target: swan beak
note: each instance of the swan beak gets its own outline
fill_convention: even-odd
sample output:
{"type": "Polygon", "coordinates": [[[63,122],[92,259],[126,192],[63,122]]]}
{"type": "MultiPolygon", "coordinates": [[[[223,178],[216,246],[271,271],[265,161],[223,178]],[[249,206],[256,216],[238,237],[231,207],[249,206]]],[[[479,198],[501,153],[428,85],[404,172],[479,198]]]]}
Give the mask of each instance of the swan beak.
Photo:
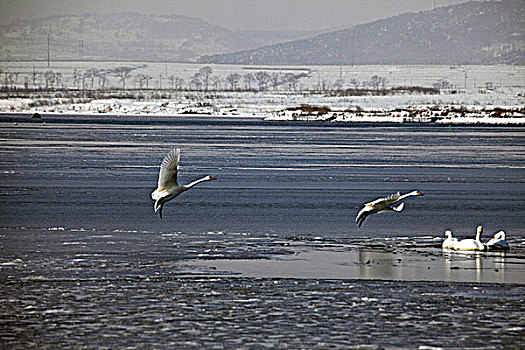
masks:
{"type": "Polygon", "coordinates": [[[418,191],[417,194],[419,196],[423,196],[423,193],[422,193],[418,191]]]}
{"type": "Polygon", "coordinates": [[[210,175],[210,180],[217,180],[215,177],[211,176],[210,175]]]}

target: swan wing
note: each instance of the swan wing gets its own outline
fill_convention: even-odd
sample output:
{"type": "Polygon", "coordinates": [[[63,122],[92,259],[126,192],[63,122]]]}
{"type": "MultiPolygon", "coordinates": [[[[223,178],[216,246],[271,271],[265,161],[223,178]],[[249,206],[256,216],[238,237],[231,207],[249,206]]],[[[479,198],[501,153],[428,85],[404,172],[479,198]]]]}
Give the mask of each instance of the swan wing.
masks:
{"type": "Polygon", "coordinates": [[[178,173],[180,154],[180,149],[172,149],[165,157],[162,162],[160,168],[158,183],[158,188],[169,188],[174,186],[178,186],[178,173]]]}
{"type": "Polygon", "coordinates": [[[397,202],[400,196],[400,192],[398,192],[383,198],[379,198],[371,202],[365,204],[365,206],[367,206],[374,207],[383,205],[388,206],[389,206],[397,202]]]}
{"type": "Polygon", "coordinates": [[[402,203],[396,207],[392,207],[392,210],[398,212],[402,211],[404,208],[405,203],[402,203]]]}

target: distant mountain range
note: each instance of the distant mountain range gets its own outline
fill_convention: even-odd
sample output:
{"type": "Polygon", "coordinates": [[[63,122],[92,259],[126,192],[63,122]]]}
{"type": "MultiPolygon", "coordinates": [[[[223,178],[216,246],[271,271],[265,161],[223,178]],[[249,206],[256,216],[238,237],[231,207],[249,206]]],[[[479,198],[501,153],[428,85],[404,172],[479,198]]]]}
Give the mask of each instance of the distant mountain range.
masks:
{"type": "Polygon", "coordinates": [[[298,40],[235,53],[221,54],[200,57],[197,62],[206,63],[292,65],[386,64],[525,64],[525,0],[507,0],[486,2],[474,1],[417,13],[409,13],[338,31],[324,34],[305,40],[298,40]]]}
{"type": "Polygon", "coordinates": [[[325,33],[311,32],[232,31],[220,26],[212,25],[201,19],[176,15],[158,16],[148,16],[135,13],[51,17],[30,21],[19,21],[0,26],[0,60],[47,60],[48,40],[50,60],[156,61],[214,63],[257,65],[328,65],[363,64],[525,64],[525,0],[506,0],[485,2],[474,1],[417,13],[409,13],[345,29],[325,33]]]}
{"type": "Polygon", "coordinates": [[[119,14],[68,16],[48,17],[31,21],[19,21],[0,26],[0,60],[47,60],[48,34],[49,36],[50,60],[117,60],[194,62],[198,56],[244,50],[281,42],[306,38],[321,33],[316,32],[231,31],[221,26],[212,25],[201,19],[177,15],[161,16],[150,16],[134,13],[125,12],[119,14]]]}

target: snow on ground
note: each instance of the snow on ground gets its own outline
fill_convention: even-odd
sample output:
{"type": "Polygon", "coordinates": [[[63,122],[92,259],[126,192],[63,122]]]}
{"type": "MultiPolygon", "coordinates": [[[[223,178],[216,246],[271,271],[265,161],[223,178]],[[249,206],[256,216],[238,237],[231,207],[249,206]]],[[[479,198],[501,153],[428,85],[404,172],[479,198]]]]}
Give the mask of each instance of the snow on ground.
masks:
{"type": "Polygon", "coordinates": [[[257,117],[267,120],[297,120],[345,122],[422,122],[455,123],[518,124],[525,124],[525,98],[523,93],[512,89],[506,89],[505,91],[430,95],[413,94],[384,96],[332,96],[310,92],[296,93],[277,91],[255,92],[182,92],[174,94],[170,99],[102,99],[76,102],[69,98],[48,98],[43,104],[41,99],[8,99],[0,100],[0,112],[35,113],[96,114],[100,113],[116,115],[144,115],[148,114],[173,116],[190,114],[197,115],[257,117]],[[308,105],[313,108],[301,108],[308,105]],[[321,113],[316,109],[324,109],[321,113]]]}

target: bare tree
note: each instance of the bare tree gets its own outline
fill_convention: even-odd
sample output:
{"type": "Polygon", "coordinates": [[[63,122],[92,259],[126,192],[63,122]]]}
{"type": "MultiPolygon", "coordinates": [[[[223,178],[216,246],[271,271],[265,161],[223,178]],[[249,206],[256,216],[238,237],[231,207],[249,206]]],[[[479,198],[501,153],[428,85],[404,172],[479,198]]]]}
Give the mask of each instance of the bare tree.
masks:
{"type": "Polygon", "coordinates": [[[184,79],[178,77],[176,78],[175,79],[175,89],[180,90],[182,90],[183,82],[184,84],[184,79]]]}
{"type": "Polygon", "coordinates": [[[18,80],[19,73],[17,72],[11,72],[5,71],[4,74],[4,86],[5,88],[14,89],[16,84],[17,84],[18,80]]]}
{"type": "Polygon", "coordinates": [[[243,78],[245,85],[245,89],[250,90],[252,89],[252,83],[254,80],[254,76],[252,73],[248,73],[244,75],[243,78]]]}
{"type": "Polygon", "coordinates": [[[130,75],[130,73],[136,68],[125,66],[121,66],[113,69],[110,71],[113,73],[117,76],[122,84],[123,89],[126,89],[126,81],[130,75]]]}
{"type": "Polygon", "coordinates": [[[259,87],[259,91],[263,91],[267,89],[268,83],[270,82],[271,78],[269,74],[267,72],[263,71],[259,71],[254,74],[254,77],[257,82],[259,87]]]}
{"type": "Polygon", "coordinates": [[[175,75],[170,75],[168,78],[169,83],[170,81],[170,86],[172,90],[180,90],[182,89],[183,79],[173,76],[175,75]]]}
{"type": "Polygon", "coordinates": [[[107,81],[107,71],[105,70],[99,70],[96,74],[96,75],[98,79],[98,87],[104,89],[106,89],[105,88],[107,81]]]}
{"type": "Polygon", "coordinates": [[[135,79],[136,83],[138,84],[138,88],[141,89],[142,89],[145,83],[145,75],[143,74],[138,74],[135,79]]]}
{"type": "Polygon", "coordinates": [[[190,82],[190,86],[193,86],[196,90],[200,90],[202,85],[203,85],[202,78],[200,72],[193,74],[191,81],[190,82]]]}
{"type": "Polygon", "coordinates": [[[442,79],[438,79],[431,85],[436,89],[440,89],[440,90],[444,89],[448,89],[452,88],[452,85],[446,80],[442,79]]]}
{"type": "Polygon", "coordinates": [[[147,74],[145,75],[146,85],[146,89],[149,89],[149,83],[153,78],[153,77],[147,74]]]}
{"type": "Polygon", "coordinates": [[[61,88],[63,87],[62,80],[62,74],[61,72],[57,72],[56,74],[55,72],[55,80],[56,86],[57,88],[61,88]]]}
{"type": "Polygon", "coordinates": [[[7,71],[2,72],[4,73],[3,85],[4,89],[8,89],[9,87],[9,74],[11,74],[7,71]]]}
{"type": "Polygon", "coordinates": [[[94,83],[98,70],[94,68],[92,68],[84,72],[84,77],[90,81],[90,88],[93,89],[94,87],[94,83]]]}
{"type": "Polygon", "coordinates": [[[287,85],[291,89],[294,91],[295,91],[297,87],[297,83],[299,78],[299,76],[293,73],[290,72],[285,74],[284,75],[282,79],[283,83],[287,85]]]}
{"type": "Polygon", "coordinates": [[[55,74],[53,71],[49,70],[44,73],[45,85],[46,89],[49,88],[51,88],[52,89],[54,85],[56,79],[55,74]]]}
{"type": "Polygon", "coordinates": [[[237,86],[241,78],[241,75],[237,73],[231,73],[226,77],[226,81],[230,84],[232,90],[236,90],[237,88],[237,86]]]}
{"type": "Polygon", "coordinates": [[[384,77],[376,75],[375,75],[373,76],[372,76],[369,82],[370,86],[375,89],[377,90],[381,87],[382,88],[384,88],[387,82],[387,79],[384,77]]]}
{"type": "Polygon", "coordinates": [[[209,89],[209,84],[210,78],[212,74],[212,69],[210,66],[201,67],[198,73],[202,79],[202,82],[206,91],[209,89]]]}
{"type": "Polygon", "coordinates": [[[42,75],[41,73],[36,71],[34,67],[33,68],[31,75],[33,86],[35,88],[36,88],[38,82],[40,88],[41,81],[42,79],[42,75]]]}
{"type": "Polygon", "coordinates": [[[153,77],[147,74],[138,74],[136,78],[136,80],[138,83],[140,89],[144,88],[149,89],[149,83],[153,78],[153,77]]]}
{"type": "Polygon", "coordinates": [[[211,77],[211,80],[214,86],[215,91],[220,89],[220,85],[223,80],[222,79],[222,78],[216,75],[215,75],[211,77]]]}
{"type": "Polygon", "coordinates": [[[357,89],[359,87],[360,83],[356,78],[352,78],[350,81],[350,85],[355,89],[357,89]]]}
{"type": "Polygon", "coordinates": [[[343,89],[344,84],[344,80],[342,79],[338,79],[334,82],[333,86],[333,89],[339,91],[343,89]]]}
{"type": "Polygon", "coordinates": [[[75,69],[73,71],[73,85],[76,89],[79,82],[81,74],[79,70],[75,69]]]}
{"type": "Polygon", "coordinates": [[[273,90],[276,90],[278,85],[281,83],[280,78],[280,74],[278,73],[272,73],[270,76],[270,78],[272,85],[273,90]]]}

